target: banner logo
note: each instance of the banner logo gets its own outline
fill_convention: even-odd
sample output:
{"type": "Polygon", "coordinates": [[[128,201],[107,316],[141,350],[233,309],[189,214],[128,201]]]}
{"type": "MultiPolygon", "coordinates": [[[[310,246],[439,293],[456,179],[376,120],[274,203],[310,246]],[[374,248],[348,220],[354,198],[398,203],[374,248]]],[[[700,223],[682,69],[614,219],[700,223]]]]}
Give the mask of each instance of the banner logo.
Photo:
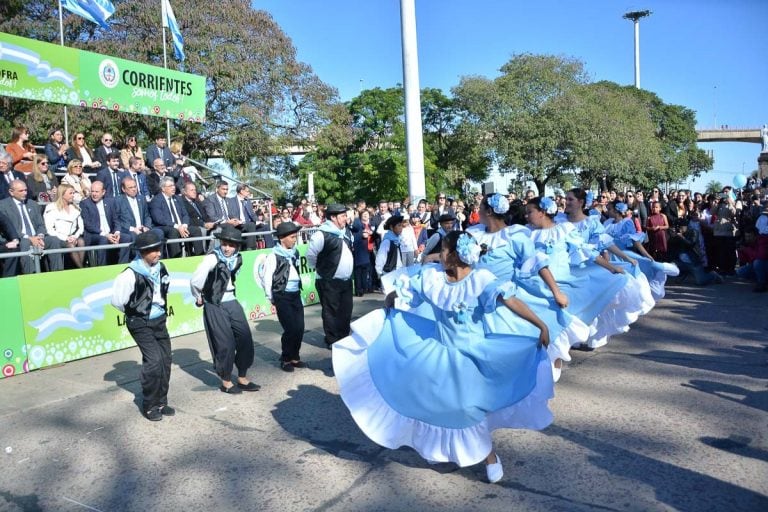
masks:
{"type": "Polygon", "coordinates": [[[111,89],[117,86],[119,82],[119,71],[116,63],[110,59],[104,59],[99,66],[99,78],[104,86],[111,89]]]}

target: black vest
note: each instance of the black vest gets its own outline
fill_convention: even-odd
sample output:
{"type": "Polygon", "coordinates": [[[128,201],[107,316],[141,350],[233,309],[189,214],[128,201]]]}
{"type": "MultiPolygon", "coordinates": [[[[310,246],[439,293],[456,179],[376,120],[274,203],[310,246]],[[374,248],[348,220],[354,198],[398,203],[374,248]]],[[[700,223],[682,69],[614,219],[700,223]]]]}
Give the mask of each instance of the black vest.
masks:
{"type": "MultiPolygon", "coordinates": [[[[272,287],[271,291],[273,294],[277,292],[284,292],[290,275],[291,260],[285,257],[275,254],[276,262],[276,266],[274,274],[273,273],[272,287]]],[[[300,275],[297,263],[294,267],[299,275],[300,275]]],[[[299,288],[301,291],[302,287],[301,280],[299,280],[299,288]]]]}
{"type": "MultiPolygon", "coordinates": [[[[429,254],[438,254],[441,252],[442,248],[442,241],[443,235],[437,230],[435,230],[433,234],[437,234],[439,238],[437,244],[430,250],[429,254]]],[[[430,239],[432,235],[431,234],[430,239]]]]}
{"type": "Polygon", "coordinates": [[[227,289],[230,277],[234,286],[236,275],[242,264],[242,256],[238,252],[235,266],[231,272],[226,263],[217,259],[217,265],[209,272],[202,290],[202,295],[205,302],[218,305],[227,289]]]}
{"type": "MultiPolygon", "coordinates": [[[[125,308],[125,314],[129,317],[141,317],[149,319],[154,291],[153,287],[154,283],[151,279],[130,269],[134,273],[136,282],[134,289],[125,308]]],[[[161,295],[164,303],[162,308],[167,312],[167,296],[170,284],[169,275],[164,265],[160,263],[161,267],[160,271],[161,295]]]]}
{"type": "Polygon", "coordinates": [[[321,278],[330,279],[334,277],[340,261],[343,248],[342,245],[346,244],[348,249],[351,251],[352,247],[351,237],[348,228],[345,228],[345,236],[343,240],[336,235],[321,230],[324,238],[324,245],[322,250],[318,255],[316,266],[316,272],[321,278]]]}
{"type": "Polygon", "coordinates": [[[398,267],[397,266],[398,258],[401,257],[400,248],[400,244],[394,242],[390,240],[390,243],[386,261],[382,269],[384,273],[390,272],[398,267]]]}

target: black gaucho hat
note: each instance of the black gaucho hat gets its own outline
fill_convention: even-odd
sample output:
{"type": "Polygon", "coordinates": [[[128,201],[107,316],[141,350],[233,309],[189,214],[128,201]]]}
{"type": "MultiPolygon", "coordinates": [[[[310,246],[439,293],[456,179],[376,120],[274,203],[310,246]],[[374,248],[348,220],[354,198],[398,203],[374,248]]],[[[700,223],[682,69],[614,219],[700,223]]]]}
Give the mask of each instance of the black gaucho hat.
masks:
{"type": "Polygon", "coordinates": [[[438,221],[439,223],[451,221],[452,222],[456,221],[456,218],[454,214],[450,213],[446,213],[439,216],[438,221]]]}
{"type": "Polygon", "coordinates": [[[141,251],[152,249],[161,246],[164,242],[155,232],[151,231],[147,231],[136,236],[133,245],[134,249],[141,251]]]}
{"type": "Polygon", "coordinates": [[[220,240],[228,241],[234,243],[242,244],[243,240],[241,232],[233,226],[228,224],[222,226],[220,231],[214,234],[214,237],[220,240]]]}
{"type": "Polygon", "coordinates": [[[404,219],[404,217],[400,215],[392,215],[385,221],[384,228],[386,230],[391,230],[394,226],[402,223],[404,219]]]}
{"type": "Polygon", "coordinates": [[[296,233],[301,230],[301,226],[292,222],[282,222],[277,226],[275,230],[275,234],[279,240],[291,234],[296,233]]]}
{"type": "Polygon", "coordinates": [[[346,206],[336,203],[334,203],[327,206],[324,213],[328,216],[342,214],[347,212],[346,206]]]}

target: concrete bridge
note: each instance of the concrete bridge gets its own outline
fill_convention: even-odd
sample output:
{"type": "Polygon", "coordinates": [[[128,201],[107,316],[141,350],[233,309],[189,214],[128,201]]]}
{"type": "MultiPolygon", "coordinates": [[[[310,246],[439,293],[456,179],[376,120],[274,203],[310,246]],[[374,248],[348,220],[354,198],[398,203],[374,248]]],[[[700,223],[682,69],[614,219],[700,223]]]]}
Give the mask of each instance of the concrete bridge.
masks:
{"type": "Polygon", "coordinates": [[[697,130],[697,142],[737,142],[762,143],[760,128],[731,128],[726,127],[718,129],[703,129],[697,130]]]}

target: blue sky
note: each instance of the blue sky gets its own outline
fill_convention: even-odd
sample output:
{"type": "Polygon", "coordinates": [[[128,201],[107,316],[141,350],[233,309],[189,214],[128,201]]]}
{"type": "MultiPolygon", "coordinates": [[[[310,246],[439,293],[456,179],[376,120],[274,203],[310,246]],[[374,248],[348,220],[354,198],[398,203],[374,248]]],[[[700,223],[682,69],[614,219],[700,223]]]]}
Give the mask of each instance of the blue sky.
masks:
{"type": "MultiPolygon", "coordinates": [[[[659,95],[665,102],[683,105],[697,112],[698,127],[758,127],[768,122],[768,0],[595,0],[571,1],[541,0],[526,2],[511,0],[416,0],[420,86],[441,88],[447,93],[464,75],[498,76],[498,70],[514,53],[540,53],[572,56],[583,61],[591,78],[632,85],[634,78],[632,22],[621,18],[624,12],[649,9],[653,15],[640,21],[641,86],[659,95]]],[[[342,100],[352,99],[363,88],[390,87],[402,82],[399,0],[253,0],[254,7],[269,12],[295,44],[299,59],[311,65],[320,78],[337,88],[342,100]]],[[[754,171],[760,145],[744,143],[712,143],[699,146],[715,153],[714,171],[687,185],[701,191],[711,179],[731,184],[734,175],[754,171]]]]}

